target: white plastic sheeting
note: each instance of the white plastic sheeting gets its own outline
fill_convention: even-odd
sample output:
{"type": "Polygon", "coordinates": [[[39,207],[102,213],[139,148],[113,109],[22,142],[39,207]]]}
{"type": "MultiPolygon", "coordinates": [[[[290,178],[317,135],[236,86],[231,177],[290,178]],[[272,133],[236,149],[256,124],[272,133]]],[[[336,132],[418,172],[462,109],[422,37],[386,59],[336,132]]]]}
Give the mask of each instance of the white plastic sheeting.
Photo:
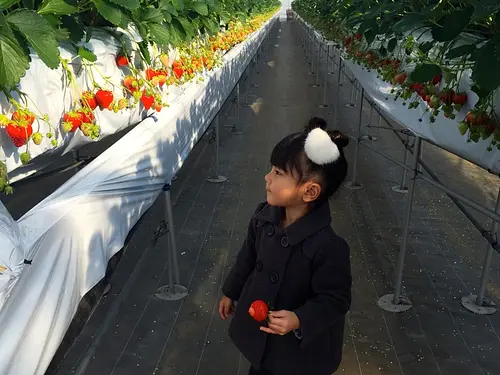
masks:
{"type": "Polygon", "coordinates": [[[166,110],[146,119],[18,221],[27,253],[23,257],[32,260],[32,265],[25,267],[0,311],[0,375],[43,375],[73,318],[80,300],[104,276],[108,260],[122,248],[127,235],[133,226],[159,195],[164,184],[169,182],[227,98],[273,23],[277,20],[276,15],[258,31],[225,55],[223,68],[213,72],[200,84],[191,84],[166,110]]]}
{"type": "MultiPolygon", "coordinates": [[[[398,123],[410,129],[415,133],[429,140],[455,154],[460,156],[496,173],[500,173],[500,153],[495,146],[491,152],[487,150],[492,139],[481,140],[477,143],[467,141],[467,137],[460,134],[457,120],[446,119],[442,114],[436,117],[435,123],[429,123],[429,114],[424,112],[428,105],[422,100],[418,108],[410,110],[402,105],[403,99],[393,100],[394,96],[390,94],[392,85],[377,78],[377,72],[365,69],[349,60],[344,60],[344,63],[363,87],[374,103],[398,123]]],[[[457,115],[457,119],[464,119],[469,108],[465,108],[457,115]]]]}
{"type": "Polygon", "coordinates": [[[8,296],[23,268],[25,251],[23,242],[19,230],[18,224],[11,216],[3,204],[0,201],[0,310],[1,310],[4,302],[8,296]]]}
{"type": "MultiPolygon", "coordinates": [[[[470,104],[478,101],[477,95],[468,89],[468,102],[457,115],[455,120],[447,119],[441,113],[433,124],[429,120],[429,113],[425,113],[428,104],[422,101],[418,108],[410,110],[402,105],[403,99],[394,100],[394,95],[391,94],[392,85],[378,78],[376,70],[369,70],[343,56],[343,63],[352,73],[356,79],[365,90],[365,94],[369,96],[377,106],[395,121],[404,127],[408,128],[418,135],[459,156],[495,173],[500,173],[500,152],[494,146],[492,151],[487,150],[492,138],[481,140],[477,143],[467,141],[467,136],[462,136],[458,130],[458,121],[465,118],[467,111],[471,108],[470,104]]],[[[312,34],[322,43],[328,42],[316,31],[312,34]]],[[[304,20],[297,16],[306,27],[313,29],[304,20]]],[[[470,78],[464,78],[466,85],[470,88],[470,78]]]]}

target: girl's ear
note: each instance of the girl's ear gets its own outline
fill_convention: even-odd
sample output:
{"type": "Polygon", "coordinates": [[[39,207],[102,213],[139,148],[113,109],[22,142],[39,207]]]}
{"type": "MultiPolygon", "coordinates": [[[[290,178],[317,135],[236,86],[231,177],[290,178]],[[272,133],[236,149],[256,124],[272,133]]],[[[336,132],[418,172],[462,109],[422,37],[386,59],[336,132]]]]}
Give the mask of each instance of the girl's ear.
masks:
{"type": "Polygon", "coordinates": [[[309,203],[315,201],[320,196],[321,192],[321,187],[318,183],[314,182],[310,182],[310,183],[305,184],[302,198],[305,203],[309,203]]]}

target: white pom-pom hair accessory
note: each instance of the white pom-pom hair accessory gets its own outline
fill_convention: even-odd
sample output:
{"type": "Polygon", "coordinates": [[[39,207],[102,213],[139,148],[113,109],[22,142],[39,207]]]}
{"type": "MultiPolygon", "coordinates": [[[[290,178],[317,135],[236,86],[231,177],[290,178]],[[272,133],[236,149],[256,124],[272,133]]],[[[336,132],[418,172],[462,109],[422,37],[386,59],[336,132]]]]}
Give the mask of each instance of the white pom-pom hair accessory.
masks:
{"type": "Polygon", "coordinates": [[[331,139],[329,134],[320,128],[316,128],[309,132],[305,141],[304,149],[307,156],[313,163],[320,165],[328,164],[333,162],[340,158],[340,152],[338,147],[331,139]]]}

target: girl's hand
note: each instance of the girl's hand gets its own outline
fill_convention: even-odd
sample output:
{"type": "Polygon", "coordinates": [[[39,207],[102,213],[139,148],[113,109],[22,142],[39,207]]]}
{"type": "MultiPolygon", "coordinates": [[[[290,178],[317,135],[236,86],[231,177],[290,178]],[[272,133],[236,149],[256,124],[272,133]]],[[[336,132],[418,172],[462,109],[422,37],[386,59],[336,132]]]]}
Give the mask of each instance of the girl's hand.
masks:
{"type": "Polygon", "coordinates": [[[223,296],[220,301],[219,306],[219,313],[222,319],[225,320],[231,315],[232,315],[234,306],[233,304],[233,300],[226,296],[223,296]]]}
{"type": "Polygon", "coordinates": [[[296,329],[300,328],[300,322],[298,317],[295,313],[291,311],[281,310],[282,311],[270,312],[268,320],[268,327],[261,326],[260,330],[269,334],[285,335],[290,332],[296,329]]]}

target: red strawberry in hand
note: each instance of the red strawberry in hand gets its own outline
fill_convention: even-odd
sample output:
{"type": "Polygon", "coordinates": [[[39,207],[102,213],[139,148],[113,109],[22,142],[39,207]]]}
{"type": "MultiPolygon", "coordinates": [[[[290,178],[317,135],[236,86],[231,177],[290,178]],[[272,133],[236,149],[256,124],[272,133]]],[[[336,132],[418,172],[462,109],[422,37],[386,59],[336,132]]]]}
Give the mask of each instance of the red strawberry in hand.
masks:
{"type": "Polygon", "coordinates": [[[265,321],[266,320],[268,316],[269,310],[267,303],[261,300],[255,300],[251,305],[248,311],[250,316],[255,320],[259,322],[265,321]]]}
{"type": "Polygon", "coordinates": [[[16,147],[20,147],[26,144],[28,139],[32,134],[33,130],[31,125],[22,126],[17,124],[13,122],[9,122],[6,127],[6,131],[11,140],[16,147]]]}
{"type": "Polygon", "coordinates": [[[112,102],[114,97],[112,92],[108,90],[104,90],[100,89],[102,90],[98,90],[95,96],[97,103],[99,106],[101,110],[109,108],[112,102]]]}
{"type": "Polygon", "coordinates": [[[89,110],[94,110],[97,106],[97,102],[95,96],[92,92],[91,92],[88,91],[83,93],[81,98],[80,102],[82,106],[91,109],[89,110]]]}
{"type": "Polygon", "coordinates": [[[147,92],[148,91],[143,91],[142,98],[141,96],[141,101],[144,106],[145,109],[148,110],[151,108],[154,102],[154,96],[147,92]]]}

